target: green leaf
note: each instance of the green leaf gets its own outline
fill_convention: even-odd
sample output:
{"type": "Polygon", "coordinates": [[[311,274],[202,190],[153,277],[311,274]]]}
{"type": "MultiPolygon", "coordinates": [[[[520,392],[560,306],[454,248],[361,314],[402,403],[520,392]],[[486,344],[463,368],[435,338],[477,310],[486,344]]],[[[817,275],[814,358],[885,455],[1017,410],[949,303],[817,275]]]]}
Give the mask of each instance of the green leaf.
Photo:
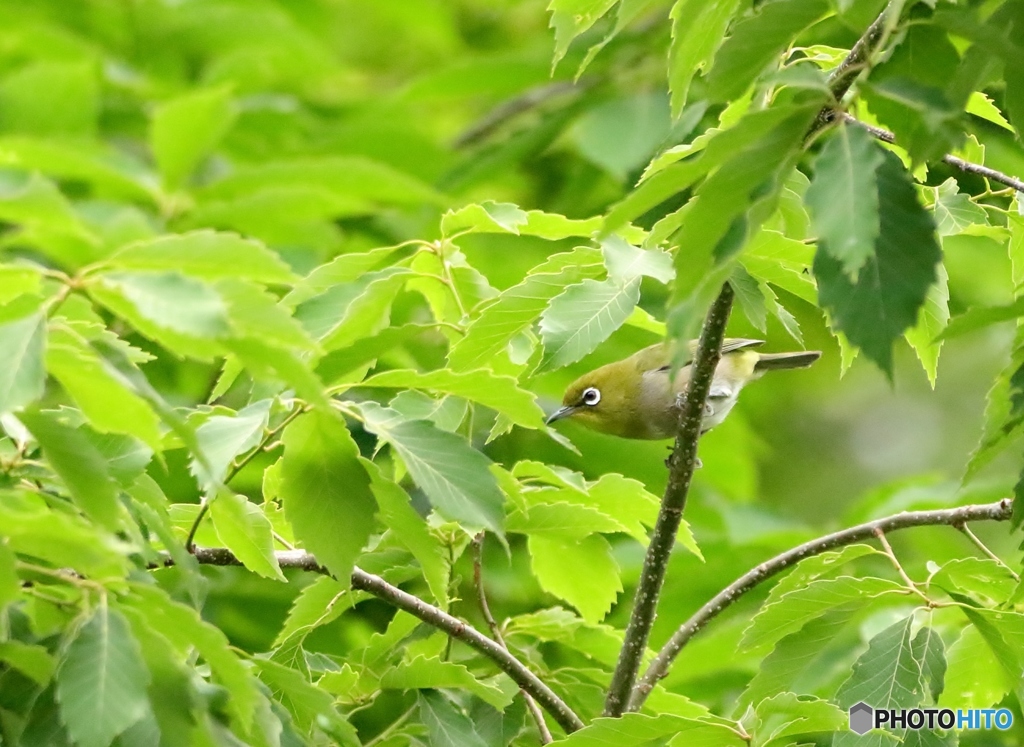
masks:
{"type": "Polygon", "coordinates": [[[294,530],[296,537],[340,583],[348,585],[355,560],[366,544],[373,530],[376,503],[370,490],[369,478],[358,460],[359,451],[350,433],[339,418],[328,412],[315,410],[302,416],[287,426],[283,435],[284,451],[280,492],[286,515],[294,530]]]}
{"type": "Polygon", "coordinates": [[[79,407],[94,429],[104,433],[119,433],[135,436],[156,451],[160,449],[160,421],[149,404],[134,391],[124,378],[85,342],[66,330],[53,329],[46,355],[47,368],[79,407]]]}
{"type": "Polygon", "coordinates": [[[998,660],[975,625],[967,625],[947,652],[947,668],[944,679],[944,688],[938,700],[939,708],[959,709],[989,708],[999,703],[1013,688],[1012,680],[1001,668],[998,660]]]}
{"type": "Polygon", "coordinates": [[[931,627],[926,625],[919,629],[912,643],[914,658],[921,663],[922,680],[933,702],[937,701],[943,689],[947,665],[945,655],[945,646],[939,634],[931,627]]]}
{"type": "Polygon", "coordinates": [[[618,565],[612,555],[611,547],[606,539],[599,535],[592,535],[576,541],[533,535],[527,538],[533,572],[542,588],[573,605],[585,620],[592,623],[599,623],[608,612],[623,589],[618,565]],[[579,572],[580,568],[587,568],[586,575],[579,572]]]}
{"type": "Polygon", "coordinates": [[[377,502],[381,519],[402,545],[411,552],[419,563],[431,592],[442,609],[448,609],[448,587],[450,571],[447,552],[444,544],[430,532],[426,523],[412,507],[409,495],[393,481],[386,479],[380,469],[372,462],[361,457],[360,461],[370,478],[372,491],[377,502]]]}
{"type": "Polygon", "coordinates": [[[151,628],[158,631],[170,641],[183,657],[196,650],[209,666],[214,681],[230,692],[224,707],[246,732],[252,724],[260,694],[256,680],[229,644],[228,639],[220,629],[202,619],[194,609],[175,602],[161,589],[153,585],[133,584],[131,596],[124,602],[143,615],[151,628]]]}
{"type": "Polygon", "coordinates": [[[216,338],[226,336],[229,331],[226,303],[210,285],[174,272],[150,273],[117,272],[101,275],[99,285],[90,287],[90,292],[103,304],[119,315],[125,316],[147,336],[155,336],[159,343],[159,330],[166,330],[199,338],[216,338]]]}
{"type": "Polygon", "coordinates": [[[232,126],[237,113],[230,97],[230,90],[227,86],[204,90],[195,90],[161,104],[154,110],[150,131],[150,144],[165,184],[172,188],[178,187],[213,150],[232,126]]]}
{"type": "Polygon", "coordinates": [[[933,221],[917,200],[916,193],[899,159],[891,153],[886,153],[885,160],[877,172],[880,218],[880,232],[873,257],[868,259],[854,283],[844,272],[841,263],[828,252],[820,250],[815,254],[814,271],[818,280],[820,305],[828,311],[835,325],[888,375],[892,377],[892,342],[907,329],[915,326],[920,308],[924,305],[930,287],[936,280],[941,251],[935,237],[933,221]]]}
{"type": "Polygon", "coordinates": [[[536,396],[519,388],[515,379],[509,376],[499,376],[483,369],[466,373],[458,373],[445,369],[423,372],[405,369],[386,371],[363,380],[358,386],[373,388],[420,389],[458,396],[479,403],[504,415],[521,427],[535,429],[544,427],[544,414],[536,402],[536,396]]]}
{"type": "Polygon", "coordinates": [[[626,321],[639,300],[641,279],[637,278],[624,284],[612,280],[598,281],[590,279],[569,287],[550,302],[541,317],[540,329],[544,347],[544,355],[538,370],[549,370],[566,366],[579,360],[594,350],[626,321]]]}
{"type": "Polygon", "coordinates": [[[84,747],[107,747],[115,737],[151,712],[146,690],[150,680],[140,650],[123,615],[102,603],[95,613],[77,630],[64,656],[56,676],[57,688],[56,694],[60,707],[61,717],[75,743],[84,747]]]}
{"type": "Polygon", "coordinates": [[[880,229],[879,200],[876,173],[883,160],[883,151],[863,127],[847,123],[837,128],[815,160],[814,177],[806,193],[805,200],[823,249],[842,264],[845,273],[855,280],[860,269],[874,253],[880,229]]]}
{"type": "Polygon", "coordinates": [[[469,326],[464,337],[453,345],[449,353],[449,364],[453,370],[467,370],[485,366],[496,355],[505,349],[513,338],[534,323],[551,300],[565,289],[601,272],[600,255],[594,250],[582,247],[571,252],[553,255],[536,268],[520,283],[504,291],[484,308],[481,313],[469,326]]]}
{"type": "Polygon", "coordinates": [[[986,211],[978,204],[971,201],[968,194],[959,193],[959,183],[951,176],[939,186],[934,189],[935,199],[933,208],[938,235],[943,236],[958,234],[969,230],[976,225],[989,226],[989,221],[986,211]]]}
{"type": "Polygon", "coordinates": [[[174,271],[203,280],[217,280],[227,278],[242,278],[266,284],[293,283],[297,278],[285,262],[275,253],[259,242],[231,233],[208,230],[200,230],[176,235],[166,235],[130,244],[111,256],[105,263],[112,267],[133,271],[168,272],[174,271]]]}
{"type": "Polygon", "coordinates": [[[627,283],[635,278],[642,276],[651,277],[667,285],[675,276],[671,255],[659,249],[643,249],[633,246],[620,236],[609,236],[600,243],[609,277],[621,283],[627,283]]]}
{"type": "Polygon", "coordinates": [[[272,400],[266,399],[252,404],[232,416],[216,415],[209,418],[196,429],[196,436],[203,461],[193,458],[189,469],[204,488],[214,487],[225,479],[233,460],[239,455],[255,447],[262,439],[269,420],[269,414],[272,400]]]}
{"type": "Polygon", "coordinates": [[[761,72],[787,48],[799,33],[818,20],[830,10],[828,0],[773,0],[759,6],[753,15],[740,21],[733,26],[730,35],[718,50],[714,63],[707,76],[709,98],[715,102],[725,102],[739,97],[761,72]]]}
{"type": "Polygon", "coordinates": [[[1022,672],[1024,672],[1024,657],[1022,645],[1024,641],[1024,615],[1001,610],[977,609],[963,604],[961,609],[968,619],[975,625],[994,655],[1003,671],[1014,685],[1014,691],[1019,701],[1024,695],[1024,684],[1022,684],[1022,672]]]}
{"type": "Polygon", "coordinates": [[[284,382],[294,389],[296,393],[308,403],[323,408],[329,407],[323,384],[310,368],[310,364],[298,355],[296,351],[268,344],[257,338],[228,340],[225,345],[232,353],[238,357],[253,376],[258,379],[266,379],[284,382]]]}
{"type": "MultiPolygon", "coordinates": [[[[80,58],[60,59],[60,55],[52,59],[33,55],[15,70],[6,75],[0,88],[0,124],[4,130],[49,136],[62,135],[88,137],[95,134],[100,105],[99,67],[93,60],[80,58]]],[[[54,32],[54,40],[59,36],[54,32]]]]}
{"type": "Polygon", "coordinates": [[[678,119],[686,103],[690,84],[699,68],[707,69],[722,43],[725,32],[739,4],[738,0],[710,3],[699,0],[676,0],[670,13],[672,21],[672,41],[669,53],[669,82],[672,116],[678,119]]]}
{"type": "Polygon", "coordinates": [[[466,399],[450,395],[437,398],[417,390],[410,389],[401,392],[391,399],[387,406],[397,412],[406,420],[427,420],[442,430],[455,433],[465,420],[470,404],[466,399]]]}
{"type": "Polygon", "coordinates": [[[328,733],[344,723],[333,704],[334,698],[327,692],[310,682],[302,672],[267,659],[256,659],[254,663],[261,681],[268,686],[274,699],[282,704],[291,716],[293,723],[302,733],[310,735],[322,730],[328,733]]]}
{"type": "Polygon", "coordinates": [[[378,272],[368,273],[355,282],[336,286],[297,306],[295,317],[312,337],[320,341],[324,350],[329,351],[348,346],[362,338],[371,336],[388,326],[391,306],[398,292],[412,274],[407,268],[391,267],[378,272]]]}
{"type": "MultiPolygon", "coordinates": [[[[852,673],[839,689],[835,698],[842,708],[847,709],[855,703],[862,701],[877,709],[909,709],[925,703],[927,690],[922,673],[923,661],[914,649],[911,634],[913,615],[885,629],[870,640],[867,649],[854,664],[852,673]]],[[[863,737],[850,732],[837,734],[833,743],[837,747],[851,747],[864,744],[863,737]]]]}
{"type": "Polygon", "coordinates": [[[777,583],[773,586],[764,605],[774,603],[790,592],[805,588],[810,582],[823,578],[833,578],[843,572],[845,564],[866,556],[879,554],[879,551],[868,545],[860,544],[852,544],[835,551],[828,551],[802,560],[777,583]]]}
{"type": "Polygon", "coordinates": [[[678,716],[667,713],[652,715],[637,713],[627,713],[618,718],[599,717],[594,719],[584,728],[564,738],[553,743],[559,747],[643,747],[654,744],[662,744],[665,739],[675,736],[674,744],[696,747],[743,747],[748,744],[731,728],[723,724],[678,716]]]}
{"type": "Polygon", "coordinates": [[[271,293],[250,281],[231,279],[221,279],[215,283],[215,289],[227,304],[231,327],[234,333],[240,337],[254,337],[272,345],[289,348],[302,352],[314,350],[318,347],[288,309],[271,293]]]}
{"type": "Polygon", "coordinates": [[[5,363],[0,369],[0,413],[6,413],[29,404],[43,395],[46,373],[43,360],[46,346],[46,322],[42,314],[35,314],[21,319],[0,325],[0,357],[5,363]]]}
{"type": "Polygon", "coordinates": [[[448,237],[465,232],[504,233],[519,235],[519,227],[525,224],[528,218],[527,213],[513,204],[487,201],[478,204],[468,205],[456,211],[449,211],[441,218],[441,231],[443,236],[448,237]]]}
{"type": "Polygon", "coordinates": [[[446,688],[471,693],[498,709],[502,709],[508,705],[509,699],[497,685],[480,680],[463,665],[438,658],[427,658],[421,655],[407,662],[403,662],[385,672],[381,678],[380,685],[382,689],[422,690],[446,688]]]}
{"type": "Polygon", "coordinates": [[[770,744],[775,745],[791,744],[795,736],[838,731],[849,724],[849,714],[829,702],[815,698],[798,696],[791,692],[784,691],[768,699],[761,701],[756,707],[752,746],[759,747],[770,744]]]}
{"type": "Polygon", "coordinates": [[[14,554],[4,541],[0,538],[0,614],[4,611],[4,606],[20,597],[21,583],[15,568],[16,558],[14,554]]]}
{"type": "Polygon", "coordinates": [[[294,600],[287,617],[273,644],[273,648],[279,648],[289,639],[297,638],[302,639],[316,628],[334,621],[354,605],[370,596],[367,592],[355,591],[329,576],[321,576],[303,589],[294,600]]]}
{"type": "Polygon", "coordinates": [[[391,445],[402,459],[412,477],[441,515],[450,520],[457,521],[474,530],[488,529],[500,535],[502,531],[504,498],[490,469],[491,461],[456,435],[442,431],[423,421],[403,421],[397,413],[369,401],[359,405],[368,430],[391,445]]]}
{"type": "Polygon", "coordinates": [[[875,599],[887,595],[908,593],[905,587],[897,583],[884,579],[872,577],[857,578],[849,576],[843,576],[836,578],[818,579],[782,595],[774,602],[766,604],[753,619],[745,631],[740,645],[743,650],[760,650],[774,644],[786,636],[798,630],[805,624],[835,609],[854,603],[866,605],[875,599]]]}
{"type": "Polygon", "coordinates": [[[564,56],[573,40],[588,29],[616,4],[616,0],[551,0],[548,9],[551,13],[550,26],[554,29],[555,45],[552,66],[552,71],[564,56]]]}
{"type": "Polygon", "coordinates": [[[39,685],[44,686],[49,683],[56,669],[57,663],[44,646],[23,643],[17,640],[10,640],[0,643],[0,660],[29,677],[39,685]]]}
{"type": "Polygon", "coordinates": [[[41,285],[43,276],[36,267],[30,266],[5,265],[0,267],[0,305],[5,305],[21,295],[36,295],[40,293],[41,285]]]}
{"type": "Polygon", "coordinates": [[[948,276],[944,265],[940,263],[937,267],[937,281],[929,290],[916,326],[906,332],[904,336],[915,352],[925,371],[931,385],[934,390],[937,377],[937,366],[942,344],[941,340],[936,340],[944,331],[949,321],[949,299],[948,276]]]}
{"type": "Polygon", "coordinates": [[[418,700],[420,719],[426,727],[431,747],[448,747],[452,745],[463,747],[488,747],[484,740],[476,730],[473,723],[462,710],[458,708],[442,694],[428,690],[418,693],[418,700]]]}
{"type": "Polygon", "coordinates": [[[109,474],[105,458],[87,438],[81,430],[64,425],[51,414],[42,412],[27,412],[19,415],[20,419],[38,441],[49,466],[54,470],[65,484],[77,503],[94,519],[110,529],[115,530],[119,528],[122,510],[118,500],[118,487],[109,474]]]}
{"type": "Polygon", "coordinates": [[[1020,297],[1012,303],[1007,305],[974,307],[952,319],[940,336],[941,340],[951,339],[999,323],[1016,319],[1024,315],[1024,297],[1020,297]]]}
{"type": "Polygon", "coordinates": [[[763,282],[769,283],[794,295],[813,305],[817,305],[817,288],[810,269],[814,254],[814,249],[801,241],[791,239],[779,232],[771,230],[761,230],[751,241],[741,257],[741,262],[750,274],[763,282]]]}
{"type": "Polygon", "coordinates": [[[245,497],[229,491],[222,491],[210,500],[210,516],[219,539],[248,569],[262,576],[280,581],[286,580],[274,555],[274,542],[270,522],[259,507],[249,502],[245,497]]]}

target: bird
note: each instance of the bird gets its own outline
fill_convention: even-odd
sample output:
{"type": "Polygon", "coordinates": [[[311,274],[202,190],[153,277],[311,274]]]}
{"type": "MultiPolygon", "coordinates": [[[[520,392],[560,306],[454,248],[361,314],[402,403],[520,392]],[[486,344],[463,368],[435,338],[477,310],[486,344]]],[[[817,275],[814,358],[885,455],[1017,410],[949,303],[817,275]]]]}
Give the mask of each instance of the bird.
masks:
{"type": "MultiPolygon", "coordinates": [[[[677,434],[680,408],[691,375],[692,363],[680,368],[672,381],[670,374],[669,354],[663,343],[656,343],[622,360],[604,365],[580,377],[566,388],[562,406],[547,418],[548,425],[563,419],[571,419],[599,432],[624,438],[653,440],[672,438],[677,434]]],[[[723,341],[720,360],[715,371],[704,410],[701,434],[720,424],[730,412],[744,386],[771,370],[808,367],[820,357],[820,350],[777,353],[758,353],[753,349],[764,344],[763,340],[728,338],[723,341]]],[[[697,342],[690,341],[691,355],[695,353],[697,342]]]]}

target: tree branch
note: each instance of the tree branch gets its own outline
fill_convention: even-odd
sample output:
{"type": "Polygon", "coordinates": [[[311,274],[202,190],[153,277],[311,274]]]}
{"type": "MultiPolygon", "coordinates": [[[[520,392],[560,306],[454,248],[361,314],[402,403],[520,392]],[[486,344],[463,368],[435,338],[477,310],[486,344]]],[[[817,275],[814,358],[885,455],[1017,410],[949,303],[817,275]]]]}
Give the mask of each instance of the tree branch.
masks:
{"type": "MultiPolygon", "coordinates": [[[[483,581],[482,568],[483,543],[485,536],[485,532],[481,532],[473,539],[473,576],[478,598],[479,607],[494,640],[503,648],[508,649],[507,644],[492,614],[487,600],[483,581]]],[[[526,690],[521,688],[522,693],[526,706],[535,722],[539,731],[541,744],[546,745],[552,742],[553,738],[540,709],[535,700],[526,690]]]]}
{"type": "Polygon", "coordinates": [[[703,606],[680,627],[661,650],[633,691],[629,704],[630,710],[638,710],[658,681],[666,675],[673,661],[688,641],[728,607],[766,580],[806,558],[883,533],[913,527],[935,525],[963,526],[966,522],[983,520],[1004,521],[1011,519],[1012,499],[1004,499],[994,503],[973,505],[941,510],[906,512],[882,518],[846,529],[809,541],[760,564],[725,588],[703,606]]]}
{"type": "MultiPolygon", "coordinates": [[[[1010,187],[1024,194],[1024,181],[987,167],[947,154],[942,157],[942,162],[968,173],[979,175],[1010,187]]],[[[887,130],[864,123],[848,114],[843,114],[845,121],[863,128],[879,140],[891,144],[895,144],[895,135],[887,130]]]]}
{"type": "Polygon", "coordinates": [[[648,547],[623,644],[605,703],[604,715],[615,717],[622,715],[636,679],[652,625],[661,588],[684,508],[696,461],[697,445],[701,432],[705,405],[713,376],[721,355],[720,351],[733,300],[733,289],[726,283],[709,311],[704,324],[682,407],[675,444],[668,463],[669,476],[658,517],[648,547]]]}
{"type": "Polygon", "coordinates": [[[829,73],[828,85],[834,104],[821,108],[805,139],[809,140],[811,136],[833,121],[843,98],[852,86],[857,77],[869,66],[871,56],[882,43],[889,26],[889,16],[893,5],[891,1],[856,42],[842,62],[829,73]]]}
{"type": "MultiPolygon", "coordinates": [[[[568,734],[584,727],[584,723],[558,695],[506,649],[465,622],[390,584],[380,577],[354,567],[351,578],[351,588],[366,591],[381,599],[456,638],[490,659],[550,714],[568,734]]],[[[314,555],[301,551],[282,551],[274,554],[281,568],[294,568],[329,575],[329,571],[318,563],[314,555]]],[[[200,564],[226,566],[242,565],[235,555],[225,548],[195,548],[193,553],[200,564]]],[[[165,555],[164,565],[173,565],[173,560],[165,555]]]]}

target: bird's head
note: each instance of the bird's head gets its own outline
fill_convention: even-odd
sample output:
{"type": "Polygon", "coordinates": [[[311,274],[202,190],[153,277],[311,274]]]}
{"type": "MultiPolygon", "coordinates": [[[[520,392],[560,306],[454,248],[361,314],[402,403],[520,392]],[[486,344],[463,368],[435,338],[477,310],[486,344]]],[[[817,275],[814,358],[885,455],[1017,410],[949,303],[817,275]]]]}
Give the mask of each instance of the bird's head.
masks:
{"type": "Polygon", "coordinates": [[[623,435],[634,421],[637,402],[636,391],[639,384],[640,374],[628,359],[603,366],[580,377],[566,388],[561,407],[548,418],[547,423],[570,418],[598,431],[615,435],[623,435]]]}

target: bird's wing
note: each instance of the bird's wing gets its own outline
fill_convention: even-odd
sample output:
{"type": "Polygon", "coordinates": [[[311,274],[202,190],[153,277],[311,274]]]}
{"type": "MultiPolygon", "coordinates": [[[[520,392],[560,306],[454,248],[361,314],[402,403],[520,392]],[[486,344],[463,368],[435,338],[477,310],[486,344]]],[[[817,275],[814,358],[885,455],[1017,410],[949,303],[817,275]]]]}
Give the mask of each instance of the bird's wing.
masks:
{"type": "MultiPolygon", "coordinates": [[[[742,338],[727,338],[723,341],[721,352],[723,355],[740,350],[753,347],[757,347],[766,343],[762,340],[742,338]]],[[[695,355],[698,343],[697,339],[689,342],[691,356],[695,355]]],[[[661,344],[644,349],[641,353],[653,352],[657,349],[663,351],[661,344]]],[[[666,371],[670,369],[670,364],[664,364],[657,368],[658,371],[666,371]]],[[[664,352],[661,352],[661,356],[660,360],[664,360],[664,352]]],[[[652,367],[645,370],[651,370],[652,367]]]]}

